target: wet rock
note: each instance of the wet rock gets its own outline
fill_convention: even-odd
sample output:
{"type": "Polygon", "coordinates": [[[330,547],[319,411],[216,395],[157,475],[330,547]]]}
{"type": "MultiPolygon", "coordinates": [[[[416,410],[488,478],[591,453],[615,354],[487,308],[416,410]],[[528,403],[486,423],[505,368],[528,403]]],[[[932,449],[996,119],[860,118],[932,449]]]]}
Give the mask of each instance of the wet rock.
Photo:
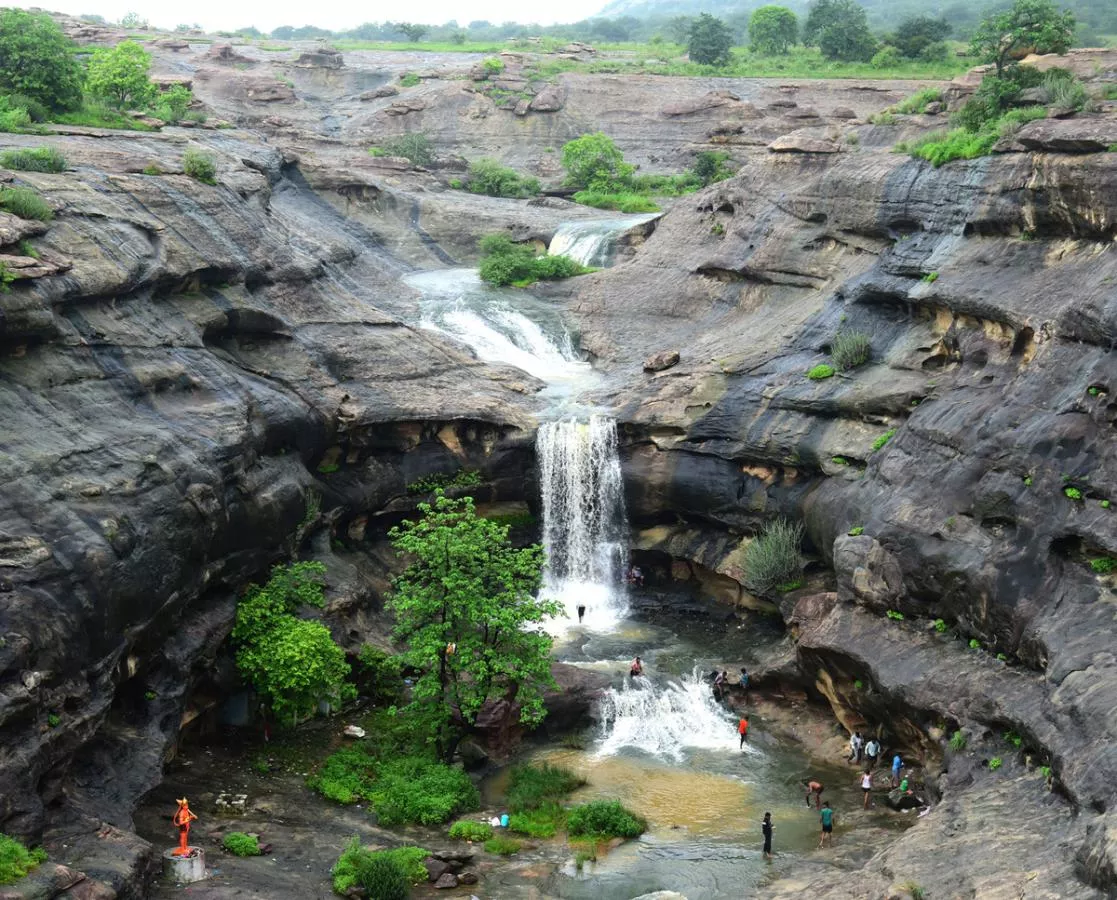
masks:
{"type": "Polygon", "coordinates": [[[407,97],[394,102],[384,111],[388,116],[403,116],[415,112],[419,112],[426,109],[427,105],[425,101],[418,97],[407,97]]]}
{"type": "Polygon", "coordinates": [[[428,873],[428,880],[433,883],[437,883],[441,877],[448,873],[452,872],[453,866],[447,862],[433,857],[428,857],[422,861],[428,873]]]}
{"type": "Polygon", "coordinates": [[[680,355],[678,350],[663,350],[656,353],[644,360],[643,367],[644,371],[649,372],[657,372],[662,371],[677,365],[680,360],[680,355]]]}
{"type": "Polygon", "coordinates": [[[449,848],[431,851],[430,857],[434,859],[449,863],[453,867],[459,867],[467,865],[471,863],[475,857],[474,851],[462,848],[449,848]]]}
{"type": "Polygon", "coordinates": [[[932,101],[925,106],[923,111],[925,115],[932,116],[938,115],[945,111],[946,107],[945,104],[939,101],[932,101]]]}
{"type": "Polygon", "coordinates": [[[664,107],[660,111],[661,115],[668,117],[680,117],[692,115],[712,109],[732,105],[741,99],[732,91],[724,90],[709,91],[701,97],[664,107]]]}
{"type": "Polygon", "coordinates": [[[458,877],[452,873],[448,872],[439,877],[433,884],[434,888],[439,889],[449,889],[456,888],[459,883],[458,877]]]}
{"type": "Polygon", "coordinates": [[[459,885],[472,885],[477,884],[479,880],[476,873],[468,871],[464,871],[457,874],[457,876],[459,885]]]}
{"type": "Polygon", "coordinates": [[[818,118],[819,114],[816,110],[810,107],[798,107],[785,110],[784,115],[788,118],[797,119],[818,118]]]}

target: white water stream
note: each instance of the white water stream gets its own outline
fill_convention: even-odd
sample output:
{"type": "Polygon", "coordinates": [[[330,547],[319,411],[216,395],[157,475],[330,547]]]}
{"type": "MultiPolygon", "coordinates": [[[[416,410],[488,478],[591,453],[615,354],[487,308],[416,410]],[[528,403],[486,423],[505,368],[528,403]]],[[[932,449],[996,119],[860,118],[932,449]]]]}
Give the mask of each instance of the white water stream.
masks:
{"type": "Polygon", "coordinates": [[[636,226],[655,218],[657,213],[646,216],[587,220],[565,223],[556,230],[548,248],[548,256],[567,255],[583,265],[597,268],[609,266],[613,261],[618,239],[636,226]]]}

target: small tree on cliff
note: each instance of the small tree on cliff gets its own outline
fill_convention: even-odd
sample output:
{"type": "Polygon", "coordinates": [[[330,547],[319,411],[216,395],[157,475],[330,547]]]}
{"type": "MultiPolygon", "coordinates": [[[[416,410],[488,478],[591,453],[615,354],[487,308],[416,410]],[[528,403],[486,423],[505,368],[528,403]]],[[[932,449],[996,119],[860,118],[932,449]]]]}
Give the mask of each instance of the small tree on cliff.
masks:
{"type": "Polygon", "coordinates": [[[622,152],[608,136],[601,132],[584,135],[565,144],[562,151],[562,163],[567,172],[566,185],[581,190],[599,191],[608,193],[623,190],[628,184],[636,167],[624,161],[622,152]]]}
{"type": "Polygon", "coordinates": [[[693,62],[710,65],[724,65],[730,61],[730,51],[734,43],[733,33],[725,22],[707,13],[702,13],[691,24],[687,43],[689,59],[693,62]]]}
{"type": "Polygon", "coordinates": [[[552,684],[549,654],[553,640],[540,628],[545,619],[560,614],[560,603],[536,598],[543,561],[542,547],[513,548],[508,540],[508,527],[477,516],[471,498],[451,499],[438,492],[434,504],[420,503],[421,519],[406,522],[389,532],[395,550],[410,560],[407,569],[396,579],[388,607],[396,617],[395,636],[407,646],[400,660],[420,672],[413,685],[411,702],[401,711],[417,721],[443,761],[451,761],[465,729],[474,723],[486,701],[503,697],[520,705],[520,720],[531,725],[543,719],[542,691],[552,684]]]}
{"type": "Polygon", "coordinates": [[[1010,9],[987,16],[980,24],[972,37],[971,52],[985,61],[995,63],[998,77],[1010,61],[1025,52],[1048,53],[1064,53],[1072,44],[1076,17],[1069,11],[1060,11],[1051,0],[1017,0],[1010,9]]]}
{"type": "Polygon", "coordinates": [[[117,108],[140,108],[153,100],[157,89],[148,76],[151,64],[151,57],[137,42],[128,40],[122,42],[112,49],[99,48],[94,51],[88,67],[87,86],[90,93],[117,108]]]}
{"type": "Polygon", "coordinates": [[[82,71],[74,56],[76,46],[48,15],[32,14],[20,9],[6,8],[0,11],[0,92],[26,96],[54,110],[66,110],[80,107],[82,98],[82,71]]]}
{"type": "Polygon", "coordinates": [[[751,48],[756,52],[765,55],[773,55],[786,54],[791,46],[795,44],[798,37],[798,20],[793,11],[785,7],[776,5],[766,5],[755,10],[750,17],[748,28],[751,48]]]}

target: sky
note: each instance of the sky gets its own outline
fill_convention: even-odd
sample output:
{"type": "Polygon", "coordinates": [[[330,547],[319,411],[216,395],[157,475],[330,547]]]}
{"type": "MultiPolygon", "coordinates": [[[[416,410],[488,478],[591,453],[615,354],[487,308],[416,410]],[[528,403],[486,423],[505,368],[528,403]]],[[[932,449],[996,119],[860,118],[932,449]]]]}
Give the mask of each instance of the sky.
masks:
{"type": "Polygon", "coordinates": [[[296,0],[196,0],[180,5],[144,0],[40,0],[32,4],[18,4],[25,7],[38,6],[53,11],[76,15],[100,14],[110,21],[119,21],[127,12],[134,11],[156,26],[171,29],[180,22],[200,24],[208,30],[233,30],[251,25],[267,32],[281,25],[312,25],[333,30],[345,30],[366,22],[403,21],[439,24],[455,19],[462,25],[474,20],[533,22],[539,24],[576,21],[597,13],[607,0],[566,0],[561,4],[537,6],[526,5],[520,0],[410,0],[406,3],[375,0],[371,2],[330,2],[320,6],[296,0]]]}

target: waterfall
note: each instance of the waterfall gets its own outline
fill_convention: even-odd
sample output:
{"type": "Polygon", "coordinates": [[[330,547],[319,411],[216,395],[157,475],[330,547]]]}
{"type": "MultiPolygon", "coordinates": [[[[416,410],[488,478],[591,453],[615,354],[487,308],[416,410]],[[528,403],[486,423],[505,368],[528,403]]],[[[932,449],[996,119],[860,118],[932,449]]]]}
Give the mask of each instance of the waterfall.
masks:
{"type": "Polygon", "coordinates": [[[655,215],[646,216],[589,220],[565,223],[558,228],[549,245],[548,256],[567,255],[583,265],[597,268],[606,267],[612,263],[618,239],[633,228],[653,219],[655,215]]]}
{"type": "MultiPolygon", "coordinates": [[[[597,751],[599,755],[613,755],[625,748],[633,748],[678,762],[682,761],[685,749],[737,750],[739,745],[734,719],[714,699],[710,685],[696,672],[658,687],[650,678],[628,679],[620,689],[611,689],[601,698],[599,707],[602,735],[597,751]]],[[[746,743],[745,752],[759,752],[746,743]]]]}
{"type": "Polygon", "coordinates": [[[584,422],[572,418],[544,423],[538,432],[537,447],[543,508],[543,542],[547,559],[544,575],[544,593],[564,603],[568,624],[577,621],[576,607],[586,605],[585,627],[608,631],[625,611],[622,575],[627,557],[627,529],[615,420],[596,414],[584,422]]]}

